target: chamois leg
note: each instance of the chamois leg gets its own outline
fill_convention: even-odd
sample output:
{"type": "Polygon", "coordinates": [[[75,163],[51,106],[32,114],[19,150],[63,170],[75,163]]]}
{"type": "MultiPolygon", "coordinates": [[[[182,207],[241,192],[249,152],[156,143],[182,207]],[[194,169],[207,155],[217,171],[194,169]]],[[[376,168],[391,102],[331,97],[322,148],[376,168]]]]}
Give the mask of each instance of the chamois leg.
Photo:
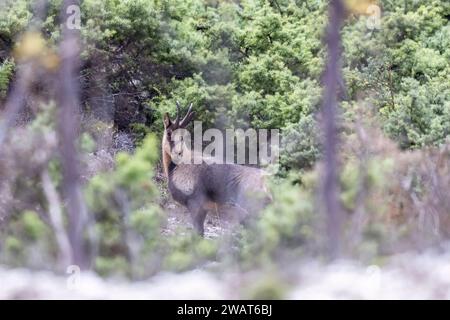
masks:
{"type": "Polygon", "coordinates": [[[194,229],[199,235],[203,237],[204,235],[204,222],[207,214],[207,210],[202,206],[204,205],[197,203],[199,202],[193,202],[188,206],[190,213],[194,229]]]}

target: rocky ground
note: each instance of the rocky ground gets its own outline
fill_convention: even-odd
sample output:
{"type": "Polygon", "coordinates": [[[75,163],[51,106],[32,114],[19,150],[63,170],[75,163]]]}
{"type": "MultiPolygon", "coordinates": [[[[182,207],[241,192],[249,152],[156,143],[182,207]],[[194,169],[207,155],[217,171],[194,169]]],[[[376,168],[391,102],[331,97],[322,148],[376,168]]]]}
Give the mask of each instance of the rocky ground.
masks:
{"type": "MultiPolygon", "coordinates": [[[[192,228],[189,213],[187,209],[170,200],[164,205],[164,210],[167,215],[167,224],[162,232],[165,234],[172,234],[178,231],[180,227],[186,227],[190,229],[192,228]]],[[[229,230],[230,230],[232,223],[226,219],[223,214],[219,214],[216,212],[209,212],[206,218],[205,223],[205,238],[209,239],[218,237],[222,235],[229,230]]]]}

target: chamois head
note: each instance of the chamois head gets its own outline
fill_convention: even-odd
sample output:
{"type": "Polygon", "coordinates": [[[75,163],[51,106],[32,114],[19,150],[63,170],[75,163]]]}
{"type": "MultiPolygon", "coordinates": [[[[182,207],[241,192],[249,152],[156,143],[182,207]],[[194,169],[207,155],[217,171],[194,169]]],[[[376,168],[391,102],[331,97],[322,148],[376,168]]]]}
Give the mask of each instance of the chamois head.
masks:
{"type": "Polygon", "coordinates": [[[172,157],[173,151],[176,149],[180,149],[178,156],[180,156],[182,148],[175,148],[175,144],[174,139],[171,138],[175,130],[179,129],[183,129],[187,127],[187,125],[191,122],[195,115],[195,113],[192,109],[192,103],[190,104],[188,109],[184,117],[180,121],[180,115],[181,107],[179,102],[177,100],[176,104],[177,112],[175,120],[171,120],[168,113],[165,113],[163,121],[164,125],[164,135],[162,144],[163,154],[167,157],[172,157]]]}

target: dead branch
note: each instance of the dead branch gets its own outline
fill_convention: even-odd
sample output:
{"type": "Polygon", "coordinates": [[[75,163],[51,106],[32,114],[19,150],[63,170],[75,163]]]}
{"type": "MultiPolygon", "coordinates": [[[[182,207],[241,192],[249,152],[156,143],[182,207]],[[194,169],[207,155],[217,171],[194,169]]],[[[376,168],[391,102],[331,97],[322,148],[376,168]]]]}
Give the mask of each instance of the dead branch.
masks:
{"type": "Polygon", "coordinates": [[[59,248],[59,263],[62,268],[66,267],[70,264],[72,255],[71,248],[68,236],[66,230],[64,226],[62,208],[62,204],[58,193],[50,177],[48,170],[44,170],[41,174],[41,180],[43,189],[48,205],[48,214],[50,221],[51,226],[55,233],[55,237],[57,244],[59,248]]]}

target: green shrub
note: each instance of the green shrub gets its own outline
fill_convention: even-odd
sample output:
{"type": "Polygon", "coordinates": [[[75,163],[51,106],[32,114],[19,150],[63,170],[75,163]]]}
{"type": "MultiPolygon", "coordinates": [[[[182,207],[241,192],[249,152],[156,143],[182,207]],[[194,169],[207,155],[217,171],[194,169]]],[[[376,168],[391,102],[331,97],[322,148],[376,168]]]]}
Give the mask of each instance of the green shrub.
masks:
{"type": "Polygon", "coordinates": [[[10,81],[12,77],[12,75],[14,71],[14,63],[7,59],[1,64],[0,65],[0,99],[4,99],[6,96],[9,86],[10,81]]]}

